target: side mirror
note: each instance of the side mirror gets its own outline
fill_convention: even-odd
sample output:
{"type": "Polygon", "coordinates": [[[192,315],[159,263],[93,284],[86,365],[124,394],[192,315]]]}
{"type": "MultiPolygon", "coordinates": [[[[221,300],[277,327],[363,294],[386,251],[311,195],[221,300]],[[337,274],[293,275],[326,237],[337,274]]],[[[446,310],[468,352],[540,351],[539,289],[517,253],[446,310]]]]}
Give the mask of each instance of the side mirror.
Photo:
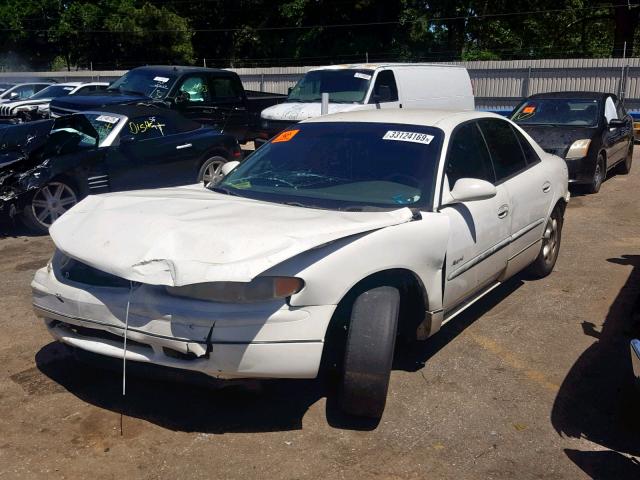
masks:
{"type": "Polygon", "coordinates": [[[177,107],[181,107],[186,105],[190,98],[190,95],[186,92],[182,91],[175,95],[175,97],[174,102],[177,107]]]}
{"type": "Polygon", "coordinates": [[[623,127],[626,125],[626,121],[622,119],[611,119],[608,124],[609,128],[618,128],[623,127]]]}
{"type": "Polygon", "coordinates": [[[460,178],[455,184],[452,190],[450,191],[448,199],[443,199],[443,206],[456,203],[482,200],[494,197],[497,193],[496,187],[488,181],[474,178],[460,178]]]}
{"type": "Polygon", "coordinates": [[[287,91],[287,95],[290,95],[293,89],[293,87],[288,87],[287,91]]]}
{"type": "Polygon", "coordinates": [[[10,95],[10,99],[15,99],[19,97],[19,94],[16,92],[11,92],[10,95]]]}

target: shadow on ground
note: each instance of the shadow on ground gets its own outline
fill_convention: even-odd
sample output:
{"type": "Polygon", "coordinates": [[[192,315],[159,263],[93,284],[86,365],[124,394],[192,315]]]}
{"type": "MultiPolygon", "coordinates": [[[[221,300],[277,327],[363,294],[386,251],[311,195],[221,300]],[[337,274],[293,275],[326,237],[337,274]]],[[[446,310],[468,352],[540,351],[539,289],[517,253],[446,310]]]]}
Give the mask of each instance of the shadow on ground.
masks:
{"type": "Polygon", "coordinates": [[[583,322],[584,333],[598,340],[582,354],[573,366],[564,380],[556,397],[551,415],[552,424],[560,434],[574,438],[585,438],[615,452],[600,451],[596,452],[567,450],[566,455],[593,478],[606,479],[640,478],[640,464],[624,454],[640,456],[640,394],[634,387],[629,345],[631,337],[640,335],[640,325],[637,317],[640,312],[640,255],[626,255],[621,258],[608,259],[612,263],[633,267],[631,274],[610,308],[601,331],[588,321],[583,322]]]}
{"type": "MultiPolygon", "coordinates": [[[[131,417],[140,418],[172,430],[209,433],[282,431],[300,429],[304,415],[311,406],[334,391],[329,374],[318,380],[279,380],[244,382],[216,382],[205,377],[164,369],[142,368],[130,362],[127,368],[127,396],[122,398],[121,361],[100,364],[98,369],[92,356],[80,362],[70,350],[58,343],[49,343],[36,354],[36,364],[40,371],[82,400],[99,407],[131,417]]],[[[444,326],[441,331],[427,342],[421,342],[400,350],[394,362],[394,370],[419,371],[428,359],[436,354],[477,319],[524,283],[519,279],[513,279],[495,290],[460,315],[455,321],[444,326]]],[[[333,401],[328,401],[326,411],[327,420],[333,427],[372,431],[378,425],[374,422],[362,421],[343,416],[333,401]]]]}
{"type": "Polygon", "coordinates": [[[42,236],[42,234],[38,234],[34,233],[29,230],[21,223],[17,221],[13,221],[7,218],[0,218],[0,240],[4,238],[29,237],[42,236]]]}

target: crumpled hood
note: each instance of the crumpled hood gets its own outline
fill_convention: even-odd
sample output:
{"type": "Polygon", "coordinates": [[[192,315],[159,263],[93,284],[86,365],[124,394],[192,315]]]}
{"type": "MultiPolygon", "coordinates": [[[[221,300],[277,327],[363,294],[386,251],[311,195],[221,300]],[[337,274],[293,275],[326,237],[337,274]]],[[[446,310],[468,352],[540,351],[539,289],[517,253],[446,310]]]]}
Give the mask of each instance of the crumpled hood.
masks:
{"type": "MultiPolygon", "coordinates": [[[[269,120],[281,120],[300,121],[321,116],[321,102],[312,103],[284,102],[268,108],[262,111],[261,118],[269,120]]],[[[329,103],[328,110],[329,114],[356,110],[362,108],[362,104],[329,103]]]]}
{"type": "Polygon", "coordinates": [[[54,99],[51,103],[51,107],[55,109],[57,107],[69,110],[78,111],[85,111],[111,105],[117,105],[151,101],[150,97],[124,94],[116,92],[94,92],[93,94],[81,95],[71,95],[54,99]]]}
{"type": "Polygon", "coordinates": [[[175,286],[214,281],[248,281],[275,265],[305,251],[345,237],[411,221],[413,213],[407,208],[385,212],[341,212],[282,205],[230,196],[209,191],[200,186],[183,187],[89,196],[60,218],[50,229],[50,234],[58,249],[67,255],[95,268],[132,281],[149,284],[175,286]]]}

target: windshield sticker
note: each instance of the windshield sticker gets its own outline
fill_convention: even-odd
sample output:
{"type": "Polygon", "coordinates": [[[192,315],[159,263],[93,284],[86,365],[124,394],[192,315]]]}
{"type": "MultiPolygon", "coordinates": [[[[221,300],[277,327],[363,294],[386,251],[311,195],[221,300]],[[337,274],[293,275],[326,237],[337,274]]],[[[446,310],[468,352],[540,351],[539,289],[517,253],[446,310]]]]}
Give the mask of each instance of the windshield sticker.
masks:
{"type": "Polygon", "coordinates": [[[354,75],[355,78],[363,79],[368,81],[371,80],[372,76],[358,72],[357,71],[354,75]]]}
{"type": "Polygon", "coordinates": [[[251,182],[247,180],[241,179],[230,183],[232,186],[237,189],[247,189],[252,187],[251,182]]]}
{"type": "Polygon", "coordinates": [[[291,140],[299,131],[299,129],[295,129],[293,130],[287,130],[277,135],[272,141],[272,143],[287,142],[291,140]]]}
{"type": "Polygon", "coordinates": [[[415,132],[397,131],[390,130],[386,132],[382,138],[385,140],[389,140],[409,142],[418,143],[427,145],[433,140],[434,136],[422,133],[415,132]]]}
{"type": "Polygon", "coordinates": [[[73,87],[63,87],[63,90],[67,91],[71,91],[75,88],[73,87]]]}
{"type": "Polygon", "coordinates": [[[96,118],[96,121],[110,123],[110,124],[114,124],[118,122],[120,118],[116,117],[107,115],[101,115],[96,118]]]}
{"type": "Polygon", "coordinates": [[[133,135],[142,134],[146,133],[148,130],[153,129],[158,130],[163,137],[164,133],[163,128],[167,125],[158,122],[155,116],[139,122],[130,121],[128,125],[130,131],[133,135]]]}
{"type": "Polygon", "coordinates": [[[528,106],[523,109],[522,113],[528,114],[536,112],[535,111],[535,106],[528,106]]]}
{"type": "Polygon", "coordinates": [[[168,79],[170,78],[166,77],[157,76],[152,79],[156,82],[166,83],[170,80],[168,79]]]}

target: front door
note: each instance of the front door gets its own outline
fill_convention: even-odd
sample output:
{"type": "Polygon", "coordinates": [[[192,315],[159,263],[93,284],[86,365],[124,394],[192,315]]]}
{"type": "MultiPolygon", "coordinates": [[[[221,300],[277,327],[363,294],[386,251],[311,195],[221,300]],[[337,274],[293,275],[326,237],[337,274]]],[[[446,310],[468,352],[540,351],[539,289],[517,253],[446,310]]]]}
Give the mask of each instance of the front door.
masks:
{"type": "MultiPolygon", "coordinates": [[[[450,218],[450,237],[448,242],[443,300],[445,314],[478,291],[494,282],[507,267],[507,249],[510,233],[510,201],[506,189],[498,184],[496,196],[489,199],[451,204],[441,208],[441,212],[450,218]]],[[[449,143],[446,163],[443,190],[443,198],[447,198],[447,192],[455,186],[456,181],[462,178],[478,178],[495,184],[495,176],[490,156],[476,121],[461,124],[454,132],[449,143]]]]}

